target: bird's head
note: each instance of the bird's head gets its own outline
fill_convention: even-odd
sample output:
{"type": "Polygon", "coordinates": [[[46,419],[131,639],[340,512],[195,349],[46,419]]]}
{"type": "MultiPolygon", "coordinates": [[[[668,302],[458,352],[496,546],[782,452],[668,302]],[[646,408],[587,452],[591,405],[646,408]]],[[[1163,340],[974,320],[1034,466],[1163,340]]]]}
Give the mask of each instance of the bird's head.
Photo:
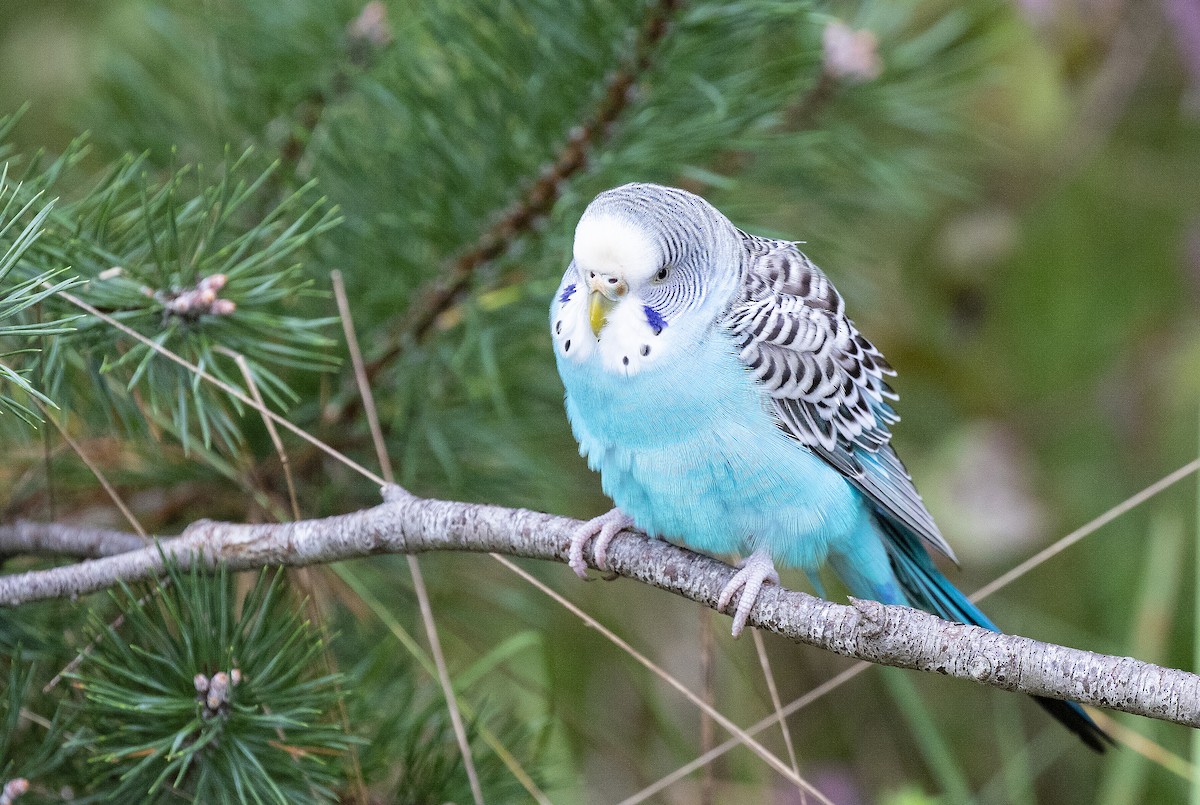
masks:
{"type": "Polygon", "coordinates": [[[649,184],[629,184],[604,192],[589,205],[576,228],[572,260],[559,290],[552,323],[561,356],[581,361],[598,351],[606,367],[629,375],[651,361],[687,344],[688,338],[705,329],[724,311],[741,278],[741,240],[731,223],[703,199],[685,191],[649,184]]]}

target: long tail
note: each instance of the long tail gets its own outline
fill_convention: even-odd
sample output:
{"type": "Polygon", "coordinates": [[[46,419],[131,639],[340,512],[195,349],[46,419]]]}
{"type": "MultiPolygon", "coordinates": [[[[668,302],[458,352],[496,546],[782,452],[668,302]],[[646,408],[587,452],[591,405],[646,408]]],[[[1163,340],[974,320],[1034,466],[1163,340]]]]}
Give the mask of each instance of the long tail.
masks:
{"type": "MultiPolygon", "coordinates": [[[[884,532],[889,561],[896,580],[911,604],[948,620],[981,627],[996,632],[1001,631],[939,571],[917,537],[884,516],[874,518],[884,532]]],[[[1074,733],[1091,749],[1102,753],[1114,741],[1086,713],[1078,703],[1034,695],[1034,700],[1053,717],[1074,733]]]]}

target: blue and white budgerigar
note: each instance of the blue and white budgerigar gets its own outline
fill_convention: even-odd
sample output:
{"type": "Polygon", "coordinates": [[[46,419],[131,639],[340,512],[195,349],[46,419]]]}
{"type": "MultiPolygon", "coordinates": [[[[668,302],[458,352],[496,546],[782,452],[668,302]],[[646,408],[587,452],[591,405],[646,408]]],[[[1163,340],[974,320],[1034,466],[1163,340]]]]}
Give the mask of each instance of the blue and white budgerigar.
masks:
{"type": "MultiPolygon", "coordinates": [[[[763,582],[778,582],[776,564],[815,573],[827,560],[855,596],[923,608],[950,620],[996,629],[935,567],[927,548],[955,558],[889,442],[895,396],[884,378],[894,373],[878,350],[856,330],[833,283],[792,243],[746,235],[698,195],[653,184],[630,184],[602,193],[589,205],[576,228],[572,260],[553,299],[550,320],[557,365],[566,390],[566,410],[579,445],[617,507],[581,527],[570,544],[571,568],[585,575],[584,547],[592,539],[596,567],[605,568],[607,543],[629,525],[700,551],[746,557],[719,599],[722,610],[741,592],[732,623],[735,636],[743,629],[763,582]]],[[[1039,703],[1096,750],[1108,738],[1076,703],[1038,698],[1039,703]]]]}

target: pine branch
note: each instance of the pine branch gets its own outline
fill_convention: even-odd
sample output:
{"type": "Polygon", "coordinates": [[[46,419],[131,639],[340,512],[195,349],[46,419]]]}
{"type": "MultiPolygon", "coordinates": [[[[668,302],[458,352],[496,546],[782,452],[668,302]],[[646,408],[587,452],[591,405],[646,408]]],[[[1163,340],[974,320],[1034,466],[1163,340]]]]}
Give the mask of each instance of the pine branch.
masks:
{"type": "MultiPolygon", "coordinates": [[[[225,379],[239,378],[229,354],[243,354],[263,396],[278,408],[287,408],[299,399],[292,370],[324,371],[337,364],[328,357],[329,340],[320,331],[332,321],[307,315],[299,300],[316,295],[298,257],[311,240],[339,223],[337,211],[313,193],[311,183],[291,192],[265,210],[252,209],[264,186],[279,169],[250,170],[251,152],[229,158],[213,175],[201,167],[185,166],[158,180],[150,175],[144,158],[120,159],[87,196],[54,209],[46,231],[33,250],[33,257],[45,265],[68,265],[88,281],[77,293],[161,346],[168,346],[225,379]]],[[[94,318],[82,317],[45,360],[48,393],[70,410],[89,412],[79,387],[101,385],[97,396],[131,422],[148,421],[166,426],[189,451],[195,441],[207,448],[214,442],[236,449],[242,437],[235,405],[210,389],[194,387],[189,373],[159,360],[148,343],[113,342],[111,330],[94,318]]]]}
{"type": "Polygon", "coordinates": [[[635,96],[638,81],[651,67],[653,54],[668,32],[671,19],[682,5],[682,0],[659,0],[648,12],[640,31],[630,61],[608,78],[599,104],[589,119],[571,130],[566,143],[521,197],[501,212],[496,223],[483,233],[475,244],[456,258],[446,274],[416,293],[408,318],[387,350],[368,365],[368,378],[372,379],[403,351],[407,342],[424,338],[439,316],[461,298],[478,268],[503,254],[549,212],[562,193],[564,183],[587,165],[589,152],[608,137],[613,125],[635,96]]]}
{"type": "Polygon", "coordinates": [[[83,528],[55,523],[38,523],[22,520],[0,528],[0,556],[29,554],[38,555],[59,555],[83,558],[96,558],[115,555],[147,547],[148,541],[135,534],[92,527],[83,528]]]}
{"type": "MultiPolygon", "coordinates": [[[[279,149],[280,158],[289,171],[297,175],[301,174],[305,155],[327,109],[342,100],[349,94],[352,84],[352,72],[368,69],[378,56],[378,51],[392,44],[394,40],[385,5],[377,0],[366,3],[356,18],[347,26],[344,46],[346,61],[335,66],[334,74],[326,86],[314,86],[297,105],[293,113],[291,130],[279,149]]],[[[281,172],[272,177],[277,186],[282,186],[284,178],[281,172]]]]}
{"type": "MultiPolygon", "coordinates": [[[[848,607],[768,584],[750,616],[750,624],[841,655],[897,667],[936,672],[1006,690],[1079,702],[1200,728],[1200,676],[1123,657],[1108,656],[948,622],[917,610],[854,598],[848,607]]],[[[233,570],[276,565],[305,566],[383,553],[418,553],[443,550],[501,553],[512,556],[566,562],[568,540],[578,521],[558,516],[493,506],[418,498],[395,486],[387,486],[383,505],[341,516],[280,524],[245,525],[198,520],[178,538],[164,540],[157,545],[57,568],[0,577],[0,605],[12,607],[27,602],[78,595],[162,574],[166,556],[185,566],[198,562],[210,568],[224,562],[233,570]]],[[[625,532],[609,548],[609,567],[615,573],[673,593],[712,608],[734,571],[724,563],[657,540],[625,532]]],[[[78,542],[77,555],[100,543],[93,528],[50,525],[0,526],[0,554],[29,543],[30,531],[56,529],[58,544],[78,542]]]]}

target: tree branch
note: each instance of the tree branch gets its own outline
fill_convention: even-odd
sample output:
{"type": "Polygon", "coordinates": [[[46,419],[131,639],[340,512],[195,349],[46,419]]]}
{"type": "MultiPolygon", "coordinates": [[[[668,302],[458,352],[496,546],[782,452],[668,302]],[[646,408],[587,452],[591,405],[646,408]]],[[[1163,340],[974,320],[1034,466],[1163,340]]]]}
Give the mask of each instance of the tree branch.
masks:
{"type": "Polygon", "coordinates": [[[386,350],[367,365],[367,378],[372,379],[404,350],[409,339],[422,340],[440,315],[460,299],[478,268],[503,254],[549,212],[562,193],[566,181],[586,167],[590,150],[610,135],[612,126],[634,97],[637,81],[650,69],[653,54],[668,32],[671,19],[682,4],[682,0],[658,0],[649,10],[640,27],[633,51],[626,64],[608,77],[599,103],[590,116],[570,131],[566,142],[521,196],[501,212],[496,220],[470,248],[460,253],[441,276],[416,293],[408,316],[386,350]]]}
{"type": "MultiPolygon", "coordinates": [[[[187,566],[198,560],[209,568],[222,561],[235,570],[275,565],[304,566],[384,553],[417,553],[446,550],[501,553],[521,557],[566,562],[568,541],[578,522],[570,518],[493,506],[418,498],[395,486],[386,486],[383,505],[345,515],[280,524],[249,525],[196,521],[180,536],[147,548],[133,535],[122,541],[109,531],[52,524],[21,523],[0,526],[0,554],[17,550],[89,556],[106,551],[114,555],[47,570],[0,576],[0,605],[11,607],[37,600],[76,596],[112,586],[157,577],[167,556],[187,566]]],[[[761,593],[748,623],[798,641],[850,657],[893,666],[935,672],[1007,690],[1080,702],[1200,728],[1200,676],[1131,659],[1098,654],[948,622],[917,610],[853,598],[848,607],[768,584],[761,593]]],[[[719,561],[627,531],[614,540],[609,551],[610,570],[712,608],[734,570],[719,561]]]]}
{"type": "Polygon", "coordinates": [[[92,527],[79,527],[55,523],[36,523],[22,520],[11,524],[0,525],[0,557],[25,554],[60,555],[82,558],[98,558],[145,548],[150,544],[148,540],[135,534],[92,527]]]}

